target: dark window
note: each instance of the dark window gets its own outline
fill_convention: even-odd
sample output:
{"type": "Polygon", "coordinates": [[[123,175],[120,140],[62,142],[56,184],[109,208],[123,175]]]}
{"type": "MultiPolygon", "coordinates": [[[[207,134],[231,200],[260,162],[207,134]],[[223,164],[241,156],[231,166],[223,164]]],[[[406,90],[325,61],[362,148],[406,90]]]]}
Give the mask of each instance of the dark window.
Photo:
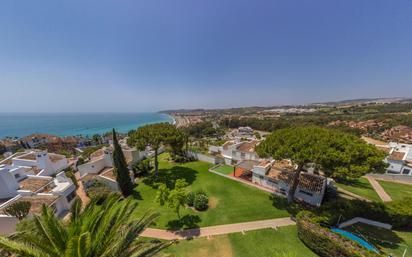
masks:
{"type": "Polygon", "coordinates": [[[15,174],[15,177],[16,179],[20,178],[20,174],[15,174]]]}
{"type": "Polygon", "coordinates": [[[300,193],[310,196],[313,196],[313,194],[302,190],[299,190],[300,193]]]}
{"type": "Polygon", "coordinates": [[[263,179],[265,178],[261,175],[259,175],[260,180],[261,179],[263,179]]]}
{"type": "Polygon", "coordinates": [[[68,202],[71,202],[76,196],[76,192],[74,191],[70,193],[66,198],[68,202]]]}
{"type": "Polygon", "coordinates": [[[409,174],[410,170],[408,169],[404,169],[402,173],[405,174],[409,174]]]}

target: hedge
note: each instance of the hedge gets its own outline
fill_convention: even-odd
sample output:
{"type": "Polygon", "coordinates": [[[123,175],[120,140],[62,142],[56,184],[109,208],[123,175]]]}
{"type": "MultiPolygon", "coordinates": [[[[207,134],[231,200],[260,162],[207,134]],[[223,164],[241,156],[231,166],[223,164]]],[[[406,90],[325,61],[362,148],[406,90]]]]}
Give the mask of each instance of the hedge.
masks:
{"type": "Polygon", "coordinates": [[[380,257],[383,256],[362,247],[356,243],[329,230],[312,221],[313,216],[311,212],[302,211],[297,216],[297,226],[299,239],[310,249],[321,257],[329,257],[333,256],[346,257],[380,257]]]}

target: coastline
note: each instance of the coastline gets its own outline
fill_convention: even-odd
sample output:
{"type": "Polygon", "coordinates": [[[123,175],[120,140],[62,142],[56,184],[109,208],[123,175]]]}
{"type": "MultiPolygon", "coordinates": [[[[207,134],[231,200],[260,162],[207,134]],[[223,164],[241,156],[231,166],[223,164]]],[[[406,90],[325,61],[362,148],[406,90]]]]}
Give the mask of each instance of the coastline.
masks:
{"type": "Polygon", "coordinates": [[[144,125],[165,122],[173,124],[177,123],[176,119],[171,115],[163,113],[155,113],[61,113],[0,113],[0,118],[5,122],[0,129],[0,140],[8,137],[15,138],[19,138],[34,134],[48,134],[61,137],[70,136],[91,136],[95,134],[104,134],[111,131],[113,127],[120,133],[126,133],[131,130],[144,125]]]}

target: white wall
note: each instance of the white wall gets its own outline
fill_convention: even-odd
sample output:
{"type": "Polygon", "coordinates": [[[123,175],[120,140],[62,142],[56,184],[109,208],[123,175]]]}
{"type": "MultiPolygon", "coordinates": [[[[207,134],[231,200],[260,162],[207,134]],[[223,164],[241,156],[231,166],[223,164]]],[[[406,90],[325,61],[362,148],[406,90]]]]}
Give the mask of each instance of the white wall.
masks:
{"type": "Polygon", "coordinates": [[[6,215],[0,215],[0,235],[9,235],[15,232],[16,226],[19,221],[17,218],[8,216],[6,215]]]}
{"type": "Polygon", "coordinates": [[[98,173],[106,167],[106,162],[104,158],[99,158],[101,159],[96,159],[87,163],[77,166],[77,168],[81,176],[83,176],[89,173],[92,174],[96,174],[98,173]]]}

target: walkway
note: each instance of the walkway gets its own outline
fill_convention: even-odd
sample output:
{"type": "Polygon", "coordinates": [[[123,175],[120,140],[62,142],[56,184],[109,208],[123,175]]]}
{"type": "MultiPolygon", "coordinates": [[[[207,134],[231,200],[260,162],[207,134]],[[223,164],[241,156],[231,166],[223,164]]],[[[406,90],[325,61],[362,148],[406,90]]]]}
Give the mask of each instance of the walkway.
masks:
{"type": "Polygon", "coordinates": [[[79,172],[76,172],[75,175],[77,182],[78,186],[76,190],[77,195],[81,200],[84,206],[90,202],[90,200],[85,191],[83,185],[82,181],[81,181],[79,172]]]}
{"type": "Polygon", "coordinates": [[[383,202],[388,202],[392,201],[392,198],[387,194],[383,188],[375,179],[368,176],[366,176],[367,179],[372,186],[373,188],[379,196],[383,202]]]}
{"type": "Polygon", "coordinates": [[[205,227],[202,228],[190,229],[179,231],[170,231],[158,229],[148,228],[140,235],[146,237],[155,238],[165,240],[177,240],[188,239],[196,237],[206,237],[240,232],[244,233],[246,231],[257,230],[267,228],[275,228],[284,226],[295,225],[296,223],[289,217],[285,218],[281,218],[240,223],[222,225],[205,227]]]}

